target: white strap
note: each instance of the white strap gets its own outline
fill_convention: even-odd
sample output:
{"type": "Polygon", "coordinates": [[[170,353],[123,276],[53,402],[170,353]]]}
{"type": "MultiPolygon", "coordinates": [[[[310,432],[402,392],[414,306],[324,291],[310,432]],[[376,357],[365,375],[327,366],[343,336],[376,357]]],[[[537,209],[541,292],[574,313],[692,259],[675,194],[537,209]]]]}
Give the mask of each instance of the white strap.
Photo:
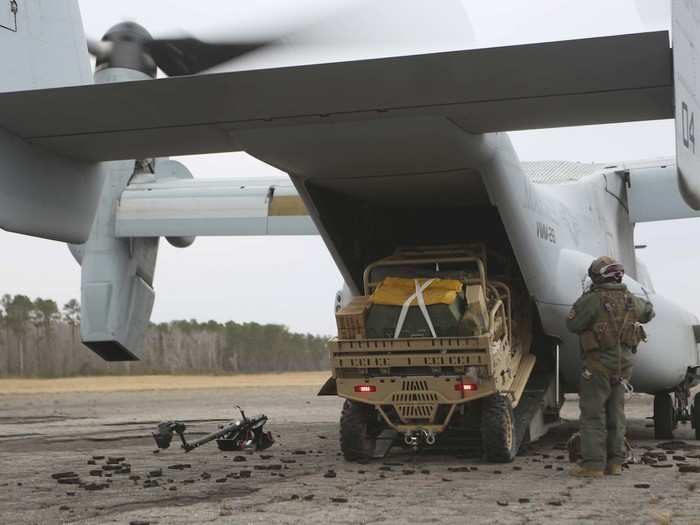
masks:
{"type": "Polygon", "coordinates": [[[398,339],[403,328],[408,311],[414,299],[417,299],[418,305],[426,320],[432,335],[436,338],[436,334],[426,306],[424,301],[423,292],[425,290],[436,280],[434,279],[430,279],[420,286],[418,280],[414,280],[416,292],[407,299],[403,305],[395,331],[394,339],[398,339]]]}
{"type": "Polygon", "coordinates": [[[437,336],[433,325],[427,308],[424,300],[423,291],[425,289],[427,289],[434,280],[434,279],[427,281],[423,288],[419,287],[418,280],[415,280],[416,292],[417,297],[418,305],[427,323],[432,334],[433,338],[437,338],[437,336]]]}

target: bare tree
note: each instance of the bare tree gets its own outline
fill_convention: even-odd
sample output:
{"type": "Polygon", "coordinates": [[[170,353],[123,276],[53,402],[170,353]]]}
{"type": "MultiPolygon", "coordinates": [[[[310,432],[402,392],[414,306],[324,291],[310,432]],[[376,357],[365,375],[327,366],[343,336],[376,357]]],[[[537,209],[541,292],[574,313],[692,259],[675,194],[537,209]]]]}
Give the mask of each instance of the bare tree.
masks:
{"type": "Polygon", "coordinates": [[[79,329],[81,318],[81,307],[79,302],[75,299],[72,299],[63,306],[63,321],[70,327],[71,337],[71,345],[67,352],[64,352],[64,356],[63,367],[66,374],[75,361],[76,343],[76,335],[79,329]]]}
{"type": "Polygon", "coordinates": [[[30,315],[33,309],[33,303],[29,298],[23,295],[17,295],[12,298],[9,304],[6,308],[6,313],[9,323],[10,329],[14,334],[18,344],[19,362],[19,372],[22,377],[25,372],[25,343],[24,339],[26,334],[27,325],[30,319],[30,315]]]}

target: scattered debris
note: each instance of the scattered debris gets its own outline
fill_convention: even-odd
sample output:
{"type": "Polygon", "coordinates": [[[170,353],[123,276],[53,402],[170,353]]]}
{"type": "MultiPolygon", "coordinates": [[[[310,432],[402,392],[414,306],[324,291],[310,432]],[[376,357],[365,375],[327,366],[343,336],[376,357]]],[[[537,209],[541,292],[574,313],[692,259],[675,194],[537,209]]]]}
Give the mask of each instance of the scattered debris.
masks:
{"type": "MultiPolygon", "coordinates": [[[[58,484],[71,485],[79,485],[80,481],[79,477],[76,477],[72,478],[60,478],[56,480],[58,484]]],[[[21,486],[21,482],[17,484],[21,486]]]]}
{"type": "Polygon", "coordinates": [[[64,478],[73,478],[78,477],[77,473],[70,471],[72,472],[64,472],[52,474],[51,477],[55,480],[61,479],[64,478]]]}
{"type": "Polygon", "coordinates": [[[167,467],[168,469],[181,471],[183,470],[192,468],[192,464],[175,464],[167,467]]]}
{"type": "Polygon", "coordinates": [[[680,450],[699,449],[700,446],[695,445],[691,445],[683,441],[678,441],[674,440],[657,444],[657,448],[658,448],[670,451],[680,450]]]}
{"type": "Polygon", "coordinates": [[[89,483],[82,486],[83,489],[89,491],[95,491],[102,490],[106,488],[108,488],[108,484],[93,483],[89,483]]]}

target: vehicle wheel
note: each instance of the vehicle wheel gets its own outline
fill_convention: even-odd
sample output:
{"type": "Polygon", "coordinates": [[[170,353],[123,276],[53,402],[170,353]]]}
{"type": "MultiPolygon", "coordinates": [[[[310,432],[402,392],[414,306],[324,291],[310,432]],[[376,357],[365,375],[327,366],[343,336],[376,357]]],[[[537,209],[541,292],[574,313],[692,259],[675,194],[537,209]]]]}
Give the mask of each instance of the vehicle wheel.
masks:
{"type": "Polygon", "coordinates": [[[676,418],[673,400],[669,393],[662,393],[654,396],[653,412],[654,428],[654,435],[656,439],[673,439],[673,431],[676,426],[676,418]]]}
{"type": "Polygon", "coordinates": [[[510,462],[516,457],[517,449],[513,411],[511,403],[507,397],[500,395],[494,395],[481,400],[481,428],[482,446],[487,460],[492,462],[505,463],[510,462]]]}
{"type": "Polygon", "coordinates": [[[340,423],[340,444],[345,460],[365,462],[373,457],[377,438],[381,430],[378,412],[372,405],[346,400],[342,409],[340,423]]]}
{"type": "Polygon", "coordinates": [[[692,420],[693,426],[695,430],[695,439],[700,441],[700,392],[695,394],[692,411],[692,420]]]}

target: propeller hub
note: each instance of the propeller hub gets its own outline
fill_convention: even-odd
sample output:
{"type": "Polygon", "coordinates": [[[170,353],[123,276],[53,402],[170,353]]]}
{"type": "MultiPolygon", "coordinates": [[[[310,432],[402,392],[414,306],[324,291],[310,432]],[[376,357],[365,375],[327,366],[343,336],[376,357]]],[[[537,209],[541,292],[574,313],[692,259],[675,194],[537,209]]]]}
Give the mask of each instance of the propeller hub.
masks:
{"type": "Polygon", "coordinates": [[[108,68],[122,68],[136,70],[153,78],[157,77],[157,68],[154,60],[148,51],[148,43],[153,40],[151,34],[141,25],[131,22],[122,22],[109,29],[102,39],[103,42],[111,45],[109,52],[103,54],[97,57],[96,71],[101,71],[108,68]]]}

